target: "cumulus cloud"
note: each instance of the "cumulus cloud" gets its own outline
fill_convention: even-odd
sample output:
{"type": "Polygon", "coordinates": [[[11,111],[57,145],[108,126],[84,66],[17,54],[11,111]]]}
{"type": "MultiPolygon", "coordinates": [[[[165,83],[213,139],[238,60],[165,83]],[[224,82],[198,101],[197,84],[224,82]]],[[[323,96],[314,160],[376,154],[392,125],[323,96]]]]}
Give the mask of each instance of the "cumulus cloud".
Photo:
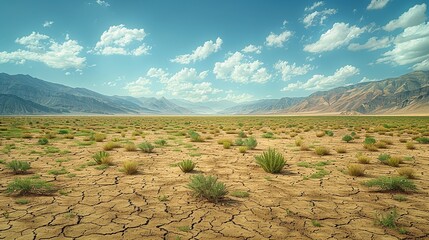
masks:
{"type": "Polygon", "coordinates": [[[79,69],[84,67],[86,59],[85,57],[78,57],[83,47],[79,45],[77,41],[69,39],[62,43],[59,43],[50,38],[49,36],[34,32],[29,35],[16,39],[16,43],[23,45],[25,49],[19,49],[12,52],[0,52],[0,63],[6,63],[10,62],[18,64],[22,64],[28,61],[41,62],[52,68],[64,69],[73,68],[79,69]]]}
{"type": "Polygon", "coordinates": [[[386,37],[379,39],[376,37],[371,37],[366,43],[361,45],[356,43],[353,43],[348,46],[348,49],[352,51],[355,51],[368,49],[369,51],[373,51],[375,50],[389,47],[391,44],[391,40],[387,37],[386,37]]]}
{"type": "Polygon", "coordinates": [[[304,75],[309,72],[312,68],[310,65],[306,64],[307,65],[297,66],[294,62],[291,66],[287,61],[283,61],[279,60],[274,66],[274,67],[280,75],[281,73],[282,80],[287,81],[291,79],[292,77],[297,76],[304,75]]]}
{"type": "Polygon", "coordinates": [[[337,70],[334,74],[329,76],[321,75],[313,75],[310,79],[305,82],[301,82],[299,81],[295,83],[290,83],[280,91],[290,91],[299,89],[312,90],[318,90],[330,88],[338,86],[344,84],[346,80],[351,77],[359,74],[359,69],[351,65],[347,65],[337,70]]]}
{"type": "Polygon", "coordinates": [[[397,19],[392,20],[382,28],[387,31],[392,31],[399,28],[405,28],[414,26],[418,25],[422,23],[426,20],[426,17],[425,12],[427,7],[425,3],[418,5],[416,5],[411,8],[406,12],[405,12],[397,19]]]}
{"type": "Polygon", "coordinates": [[[100,0],[96,0],[96,3],[101,6],[105,7],[109,7],[111,5],[106,1],[100,0]]]}
{"type": "Polygon", "coordinates": [[[264,83],[268,81],[271,77],[267,72],[266,68],[262,67],[263,63],[257,60],[253,61],[251,59],[247,58],[241,52],[236,52],[230,56],[223,62],[216,62],[213,72],[217,79],[229,80],[234,82],[243,83],[255,82],[258,83],[264,83]]]}
{"type": "Polygon", "coordinates": [[[358,82],[361,83],[368,82],[379,81],[379,79],[370,79],[366,77],[364,77],[358,82]]]}
{"type": "Polygon", "coordinates": [[[292,36],[292,32],[288,31],[285,31],[279,34],[278,35],[272,32],[266,37],[266,40],[265,45],[272,47],[283,47],[283,43],[287,41],[292,36]]]}
{"type": "MultiPolygon", "coordinates": [[[[125,89],[130,93],[130,95],[138,97],[138,96],[142,96],[152,94],[152,92],[149,86],[150,84],[151,86],[151,81],[148,79],[143,77],[139,77],[136,81],[131,82],[127,84],[124,88],[125,89]]],[[[116,85],[116,84],[117,83],[113,84],[116,85]]]]}
{"type": "Polygon", "coordinates": [[[315,9],[320,6],[324,5],[324,2],[322,1],[318,1],[320,2],[314,2],[312,6],[308,7],[305,8],[305,11],[311,11],[315,9]]]}
{"type": "Polygon", "coordinates": [[[223,42],[221,38],[218,37],[214,43],[211,39],[210,41],[206,41],[203,45],[198,47],[190,54],[188,54],[180,55],[175,58],[170,61],[182,64],[188,64],[193,63],[197,61],[203,60],[213,53],[217,52],[220,49],[223,42]]]}
{"type": "Polygon", "coordinates": [[[52,21],[45,21],[43,25],[43,27],[49,27],[53,24],[55,23],[52,21]]]}
{"type": "Polygon", "coordinates": [[[356,26],[349,26],[349,24],[343,23],[335,23],[331,29],[321,35],[320,39],[316,42],[305,46],[304,50],[308,52],[317,53],[334,50],[348,44],[352,39],[359,37],[366,29],[364,28],[360,28],[356,26]]]}
{"type": "Polygon", "coordinates": [[[381,9],[385,7],[389,1],[390,0],[371,0],[370,4],[367,7],[368,10],[372,10],[381,9]]]}
{"type": "Polygon", "coordinates": [[[242,52],[247,53],[253,53],[260,54],[261,52],[262,47],[260,46],[256,46],[251,44],[247,46],[241,50],[242,52]]]}
{"type": "Polygon", "coordinates": [[[151,47],[142,42],[147,35],[143,29],[128,29],[122,24],[116,26],[112,26],[106,31],[104,31],[92,52],[96,54],[103,55],[132,55],[137,56],[149,54],[151,47]]]}
{"type": "Polygon", "coordinates": [[[304,16],[303,23],[304,23],[304,27],[307,28],[311,26],[315,26],[317,22],[321,25],[322,25],[329,15],[332,15],[336,13],[338,11],[334,9],[324,9],[326,10],[319,11],[315,11],[304,16]]]}
{"type": "Polygon", "coordinates": [[[377,60],[378,63],[390,63],[394,65],[402,65],[415,64],[411,67],[416,70],[428,70],[429,48],[429,23],[426,23],[406,28],[403,32],[396,37],[393,42],[395,47],[391,50],[384,53],[382,57],[377,60]]]}

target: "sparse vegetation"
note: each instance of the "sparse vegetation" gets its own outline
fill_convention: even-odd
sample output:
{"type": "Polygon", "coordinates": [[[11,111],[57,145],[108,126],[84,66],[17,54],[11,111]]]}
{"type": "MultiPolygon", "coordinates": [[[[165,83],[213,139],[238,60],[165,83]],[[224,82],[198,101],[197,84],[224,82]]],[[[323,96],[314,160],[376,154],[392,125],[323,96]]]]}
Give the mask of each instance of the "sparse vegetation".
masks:
{"type": "Polygon", "coordinates": [[[263,152],[260,156],[255,156],[256,162],[257,164],[263,168],[265,172],[272,173],[278,173],[282,170],[286,163],[282,154],[278,152],[274,149],[268,149],[268,151],[263,152]]]}
{"type": "Polygon", "coordinates": [[[394,191],[405,192],[414,191],[417,189],[414,183],[410,180],[406,178],[401,176],[399,177],[391,177],[383,176],[375,179],[369,180],[362,184],[368,187],[377,187],[382,191],[394,191]]]}
{"type": "Polygon", "coordinates": [[[212,176],[205,176],[201,174],[198,175],[192,176],[191,176],[190,180],[191,180],[187,187],[193,191],[193,195],[197,197],[204,198],[211,202],[215,202],[216,203],[222,199],[228,192],[224,183],[220,182],[218,182],[216,177],[212,176]]]}
{"type": "Polygon", "coordinates": [[[109,153],[108,153],[104,151],[100,151],[96,153],[95,153],[92,157],[96,163],[100,165],[101,164],[111,165],[112,163],[112,161],[110,157],[109,153]]]}
{"type": "Polygon", "coordinates": [[[323,146],[316,146],[314,150],[317,155],[322,156],[328,155],[330,154],[330,150],[323,146]]]}
{"type": "Polygon", "coordinates": [[[409,179],[414,179],[415,177],[415,170],[409,167],[405,167],[403,168],[399,168],[397,171],[399,175],[405,177],[409,179]]]}
{"type": "Polygon", "coordinates": [[[352,141],[353,139],[353,137],[349,135],[346,135],[342,137],[342,140],[348,143],[352,141]]]}
{"type": "Polygon", "coordinates": [[[123,165],[123,169],[125,173],[125,174],[129,175],[133,175],[137,173],[138,173],[138,163],[136,161],[132,161],[128,160],[129,161],[124,161],[123,165]]]}
{"type": "Polygon", "coordinates": [[[147,142],[144,142],[138,145],[139,150],[140,148],[143,152],[148,153],[152,153],[154,148],[154,147],[151,143],[147,142]]]}
{"type": "Polygon", "coordinates": [[[244,144],[247,148],[253,150],[251,149],[255,149],[258,144],[256,139],[252,137],[250,137],[244,140],[244,144]]]}
{"type": "Polygon", "coordinates": [[[185,173],[193,171],[196,165],[192,160],[184,160],[178,164],[179,168],[183,171],[181,172],[185,172],[185,173]]]}
{"type": "Polygon", "coordinates": [[[52,193],[54,189],[52,184],[40,179],[34,178],[28,177],[30,178],[16,178],[11,182],[8,185],[6,191],[9,194],[26,195],[31,194],[40,195],[44,195],[52,193]]]}
{"type": "Polygon", "coordinates": [[[26,161],[12,160],[12,161],[6,164],[6,167],[12,170],[14,174],[22,174],[26,172],[31,168],[30,163],[26,161]]]}

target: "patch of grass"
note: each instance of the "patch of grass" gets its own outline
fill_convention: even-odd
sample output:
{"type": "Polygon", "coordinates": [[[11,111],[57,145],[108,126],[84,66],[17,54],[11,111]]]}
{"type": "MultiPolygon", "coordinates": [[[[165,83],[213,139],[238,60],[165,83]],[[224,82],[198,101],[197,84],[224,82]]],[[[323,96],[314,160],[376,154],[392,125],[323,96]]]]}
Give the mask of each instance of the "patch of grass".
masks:
{"type": "Polygon", "coordinates": [[[187,232],[191,231],[191,227],[189,226],[180,226],[179,225],[178,230],[185,232],[187,232]]]}
{"type": "Polygon", "coordinates": [[[347,151],[347,149],[345,147],[341,146],[340,146],[336,148],[335,147],[335,151],[338,153],[346,153],[347,151]]]}
{"type": "Polygon", "coordinates": [[[188,134],[191,140],[191,142],[203,142],[204,140],[199,133],[196,132],[192,130],[190,130],[189,129],[188,134]]]}
{"type": "Polygon", "coordinates": [[[413,169],[409,167],[403,167],[405,168],[401,168],[397,169],[397,173],[401,176],[405,177],[409,179],[414,179],[415,177],[415,173],[414,169],[413,169]]]}
{"type": "Polygon", "coordinates": [[[108,164],[100,164],[102,165],[97,165],[99,166],[95,167],[95,169],[100,170],[104,170],[110,167],[109,166],[108,164]]]}
{"type": "Polygon", "coordinates": [[[105,140],[106,138],[106,134],[100,133],[95,133],[93,136],[93,140],[97,142],[101,142],[105,140]]]}
{"type": "Polygon", "coordinates": [[[334,133],[332,131],[328,130],[327,131],[326,129],[325,134],[329,136],[334,136],[334,133]]]}
{"type": "Polygon", "coordinates": [[[242,153],[246,153],[248,149],[247,146],[240,146],[238,149],[239,152],[242,153]]]}
{"type": "Polygon", "coordinates": [[[370,158],[367,156],[366,156],[359,152],[360,153],[356,154],[356,157],[359,163],[364,164],[369,164],[370,162],[370,158]]]}
{"type": "Polygon", "coordinates": [[[57,170],[59,169],[50,170],[49,169],[48,174],[55,175],[62,175],[70,173],[64,168],[61,169],[57,170]]]}
{"type": "Polygon", "coordinates": [[[275,135],[271,132],[267,132],[263,134],[262,137],[265,138],[273,138],[274,136],[275,135]]]}
{"type": "Polygon", "coordinates": [[[137,149],[136,145],[132,142],[128,142],[124,144],[124,147],[126,151],[136,151],[137,149]]]}
{"type": "Polygon", "coordinates": [[[22,174],[27,172],[31,167],[29,162],[16,160],[12,160],[12,161],[6,164],[6,166],[7,168],[12,170],[14,174],[22,174]]]}
{"type": "Polygon", "coordinates": [[[193,171],[196,165],[192,160],[183,160],[182,162],[178,163],[179,168],[185,173],[193,171]]]}
{"type": "Polygon", "coordinates": [[[252,137],[250,137],[244,140],[244,147],[245,145],[248,149],[252,150],[255,149],[258,144],[256,139],[252,137]]]}
{"type": "Polygon", "coordinates": [[[218,182],[216,177],[212,176],[207,176],[207,177],[201,174],[193,176],[191,176],[190,180],[192,181],[186,186],[193,191],[193,195],[197,197],[204,198],[211,202],[215,202],[216,203],[224,197],[228,192],[224,183],[220,182],[218,182]]]}
{"type": "Polygon", "coordinates": [[[44,195],[52,193],[54,190],[52,184],[45,181],[37,178],[30,177],[28,178],[16,178],[11,182],[8,185],[6,191],[8,194],[27,195],[29,194],[44,195]]]}
{"type": "Polygon", "coordinates": [[[236,191],[231,192],[231,196],[237,197],[240,198],[245,198],[249,197],[249,193],[245,191],[240,191],[236,190],[236,191]]]}
{"type": "Polygon", "coordinates": [[[315,227],[321,227],[322,226],[320,222],[316,220],[311,220],[312,225],[315,227]]]}
{"type": "Polygon", "coordinates": [[[154,147],[151,143],[147,142],[144,142],[140,144],[139,143],[138,148],[140,148],[143,152],[148,153],[152,153],[154,148],[154,147]]]}
{"type": "Polygon", "coordinates": [[[136,174],[138,171],[138,163],[135,161],[124,161],[123,165],[123,169],[125,173],[125,174],[130,175],[136,174]]]}
{"type": "Polygon", "coordinates": [[[375,179],[369,180],[365,182],[362,184],[368,187],[377,187],[382,191],[390,191],[409,192],[414,191],[417,189],[414,183],[410,180],[406,178],[401,176],[397,177],[398,176],[391,177],[387,176],[383,176],[375,179]]]}
{"type": "Polygon", "coordinates": [[[396,194],[392,196],[393,199],[397,201],[402,202],[407,200],[407,197],[404,195],[400,194],[396,194]]]}
{"type": "Polygon", "coordinates": [[[348,164],[347,170],[349,175],[354,176],[360,177],[358,176],[364,176],[365,174],[365,168],[362,166],[358,164],[350,164],[349,166],[348,164]]]}
{"type": "Polygon", "coordinates": [[[158,195],[158,200],[162,202],[169,201],[168,196],[166,195],[160,195],[159,197],[158,195]]]}
{"type": "Polygon", "coordinates": [[[323,146],[316,146],[314,150],[317,155],[322,156],[328,155],[330,154],[330,150],[323,146]]]}
{"type": "Polygon", "coordinates": [[[255,156],[256,163],[263,168],[264,171],[270,173],[280,173],[286,163],[282,154],[278,152],[274,149],[268,149],[268,151],[264,151],[261,155],[255,156]]]}
{"type": "Polygon", "coordinates": [[[120,148],[121,147],[120,143],[111,141],[107,142],[103,147],[103,150],[108,151],[112,150],[116,148],[120,148]]]}
{"type": "Polygon", "coordinates": [[[157,140],[154,142],[156,145],[163,146],[167,145],[167,141],[163,139],[158,139],[160,140],[157,140]]]}
{"type": "Polygon", "coordinates": [[[395,208],[392,209],[384,213],[379,214],[377,218],[376,219],[376,223],[384,227],[391,228],[397,228],[397,223],[396,223],[398,216],[397,212],[395,208]]]}
{"type": "Polygon", "coordinates": [[[406,144],[406,148],[410,150],[412,150],[416,149],[416,148],[413,142],[409,141],[411,142],[407,142],[406,144]]]}
{"type": "Polygon", "coordinates": [[[47,138],[42,138],[38,140],[38,144],[41,145],[45,145],[49,143],[49,142],[47,138]]]}
{"type": "Polygon", "coordinates": [[[96,153],[95,153],[92,157],[97,164],[104,164],[111,165],[112,163],[112,159],[110,157],[109,153],[104,151],[100,151],[96,153]]]}
{"type": "Polygon", "coordinates": [[[329,174],[329,172],[328,171],[324,169],[322,169],[318,170],[318,171],[314,173],[309,176],[308,177],[308,178],[317,179],[323,178],[325,176],[329,174]]]}
{"type": "Polygon", "coordinates": [[[21,205],[29,204],[27,203],[31,202],[27,199],[18,199],[14,202],[21,205]]]}
{"type": "Polygon", "coordinates": [[[230,149],[231,145],[232,145],[231,142],[229,142],[225,141],[224,143],[223,141],[223,148],[226,149],[230,149]]]}
{"type": "Polygon", "coordinates": [[[420,137],[415,139],[418,143],[423,144],[429,144],[429,138],[425,137],[420,137]]]}

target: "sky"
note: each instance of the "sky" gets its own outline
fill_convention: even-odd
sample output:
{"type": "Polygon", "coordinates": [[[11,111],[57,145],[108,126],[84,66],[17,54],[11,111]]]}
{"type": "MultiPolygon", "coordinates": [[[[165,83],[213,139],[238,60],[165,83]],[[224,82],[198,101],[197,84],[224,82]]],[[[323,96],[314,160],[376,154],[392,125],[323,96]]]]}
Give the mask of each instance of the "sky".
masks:
{"type": "Polygon", "coordinates": [[[11,74],[26,74],[48,81],[75,87],[87,88],[103,94],[140,97],[165,97],[169,99],[183,99],[195,102],[227,100],[237,102],[271,98],[307,96],[314,92],[331,89],[335,87],[395,77],[417,70],[429,70],[429,29],[427,5],[424,0],[357,0],[353,1],[335,0],[316,1],[246,0],[152,0],[148,1],[94,0],[42,0],[38,1],[6,0],[0,2],[0,72],[11,74]]]}

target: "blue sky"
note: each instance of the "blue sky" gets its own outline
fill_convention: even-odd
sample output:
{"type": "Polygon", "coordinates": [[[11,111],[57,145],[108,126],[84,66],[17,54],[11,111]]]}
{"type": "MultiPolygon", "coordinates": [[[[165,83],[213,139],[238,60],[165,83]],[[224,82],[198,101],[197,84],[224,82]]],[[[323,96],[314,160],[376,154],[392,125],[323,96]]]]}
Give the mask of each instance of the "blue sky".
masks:
{"type": "Polygon", "coordinates": [[[239,102],[267,98],[306,96],[314,92],[363,81],[373,81],[401,75],[416,70],[429,70],[429,24],[427,18],[427,4],[422,0],[370,0],[348,1],[341,0],[309,1],[237,0],[129,1],[109,0],[63,1],[14,1],[0,1],[0,72],[11,74],[28,74],[41,79],[74,87],[83,87],[108,95],[129,95],[133,96],[179,98],[195,101],[228,100],[239,102]]]}

